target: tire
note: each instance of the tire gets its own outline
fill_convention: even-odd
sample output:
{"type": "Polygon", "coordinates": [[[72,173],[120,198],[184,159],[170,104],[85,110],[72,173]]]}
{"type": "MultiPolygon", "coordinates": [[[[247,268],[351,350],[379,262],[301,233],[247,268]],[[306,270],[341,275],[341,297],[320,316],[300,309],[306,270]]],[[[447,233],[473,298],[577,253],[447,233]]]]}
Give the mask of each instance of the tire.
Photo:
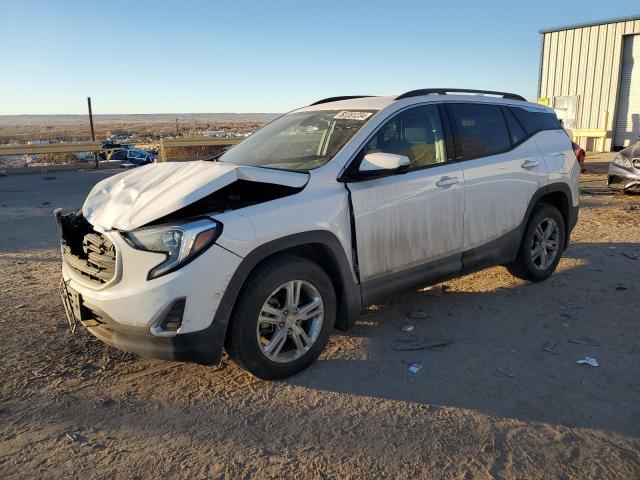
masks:
{"type": "MultiPolygon", "coordinates": [[[[565,243],[566,231],[564,219],[557,208],[548,204],[542,204],[536,208],[531,216],[524,233],[516,259],[506,266],[509,272],[515,277],[536,282],[544,280],[554,272],[560,260],[565,243]],[[552,235],[545,245],[552,249],[553,243],[558,246],[552,259],[547,260],[547,256],[543,261],[540,256],[531,258],[539,252],[535,248],[540,245],[540,233],[535,233],[539,224],[545,232],[549,224],[548,220],[554,221],[557,226],[557,235],[552,235]]],[[[546,255],[551,255],[545,247],[546,255]]]]}
{"type": "Polygon", "coordinates": [[[246,281],[239,295],[230,319],[229,332],[226,343],[226,350],[232,360],[241,367],[260,379],[270,380],[284,378],[299,372],[313,363],[325,348],[335,323],[336,311],[336,295],[330,278],[319,265],[305,258],[283,254],[268,260],[257,268],[246,281]],[[285,287],[292,284],[298,293],[300,312],[311,306],[319,298],[321,302],[305,315],[315,315],[309,320],[300,320],[305,314],[296,315],[287,311],[290,290],[285,287]],[[272,311],[280,311],[281,317],[274,316],[272,311]],[[300,333],[300,329],[304,331],[305,337],[300,333]],[[262,323],[267,318],[270,323],[262,323]]]}

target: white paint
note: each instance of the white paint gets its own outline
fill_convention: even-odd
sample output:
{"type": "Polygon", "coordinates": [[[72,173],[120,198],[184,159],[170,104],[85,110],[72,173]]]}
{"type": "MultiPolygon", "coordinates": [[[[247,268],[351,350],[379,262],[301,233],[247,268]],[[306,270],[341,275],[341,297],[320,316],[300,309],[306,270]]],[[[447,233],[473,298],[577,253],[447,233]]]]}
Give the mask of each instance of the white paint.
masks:
{"type": "MultiPolygon", "coordinates": [[[[86,283],[65,265],[62,274],[85,300],[121,324],[150,327],[172,301],[183,296],[187,297],[184,323],[179,333],[198,331],[209,326],[230,279],[243,258],[262,245],[292,234],[319,230],[335,234],[343,249],[354,279],[350,218],[347,190],[337,179],[371,134],[390,117],[407,107],[435,102],[469,101],[470,96],[434,95],[395,100],[391,97],[364,98],[307,107],[301,110],[378,110],[331,161],[308,174],[207,162],[167,163],[151,165],[122,173],[96,184],[83,206],[84,216],[113,241],[117,248],[116,273],[113,281],[100,287],[86,283]],[[174,272],[150,281],[146,279],[148,271],[163,260],[163,255],[132,249],[114,229],[133,229],[173,212],[231,183],[238,179],[304,188],[297,194],[213,216],[224,225],[222,235],[213,246],[194,261],[174,272]]],[[[428,168],[350,184],[354,210],[359,258],[362,280],[369,280],[443,258],[462,254],[463,250],[484,244],[519,225],[533,192],[550,180],[566,182],[571,186],[574,206],[578,201],[578,168],[568,139],[563,132],[542,132],[514,150],[505,154],[457,163],[440,164],[428,168]],[[540,162],[533,168],[524,170],[521,166],[526,159],[540,162]]],[[[473,96],[473,102],[518,105],[524,102],[473,96]]]]}
{"type": "Polygon", "coordinates": [[[120,324],[137,327],[150,327],[157,321],[159,316],[176,298],[187,297],[182,327],[178,333],[186,333],[206,328],[211,322],[231,277],[228,273],[235,271],[242,258],[214,245],[197,259],[174,272],[150,281],[146,278],[149,270],[164,260],[164,255],[132,249],[117,233],[113,232],[109,239],[114,240],[120,260],[124,266],[121,278],[108,288],[95,290],[79,279],[77,274],[67,265],[63,265],[63,279],[70,282],[68,286],[81,294],[84,302],[103,311],[111,318],[120,324]]]}
{"type": "Polygon", "coordinates": [[[529,139],[513,150],[505,153],[461,162],[465,180],[464,223],[464,251],[469,250],[494,240],[518,227],[523,220],[531,198],[537,190],[548,183],[548,174],[540,152],[533,139],[529,139]],[[528,169],[521,166],[527,160],[533,163],[538,162],[536,166],[528,169]]]}
{"type": "Polygon", "coordinates": [[[92,224],[106,230],[114,229],[129,230],[139,227],[188,205],[222,188],[239,179],[298,187],[304,186],[308,182],[309,174],[245,166],[239,166],[215,162],[197,161],[195,162],[173,162],[152,164],[124,172],[99,182],[90,192],[82,208],[84,217],[92,224]]]}
{"type": "Polygon", "coordinates": [[[361,182],[350,183],[356,227],[356,236],[362,280],[368,280],[461,252],[464,202],[463,175],[459,164],[452,163],[361,182]],[[441,187],[435,183],[447,176],[459,178],[459,183],[441,187]]]}
{"type": "Polygon", "coordinates": [[[365,156],[359,166],[359,171],[365,172],[369,171],[392,170],[396,170],[404,166],[408,166],[410,163],[410,159],[406,156],[388,153],[378,152],[370,153],[365,156]]]}

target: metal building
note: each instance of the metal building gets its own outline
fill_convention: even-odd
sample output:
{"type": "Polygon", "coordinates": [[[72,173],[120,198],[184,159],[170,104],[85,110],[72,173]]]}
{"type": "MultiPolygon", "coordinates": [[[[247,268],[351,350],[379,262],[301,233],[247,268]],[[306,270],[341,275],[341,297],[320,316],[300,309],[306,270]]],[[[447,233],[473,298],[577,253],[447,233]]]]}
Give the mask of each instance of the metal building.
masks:
{"type": "Polygon", "coordinates": [[[573,131],[574,139],[586,150],[610,151],[634,143],[640,134],[640,15],[597,22],[541,30],[542,41],[538,90],[538,101],[554,108],[566,127],[573,131]]]}

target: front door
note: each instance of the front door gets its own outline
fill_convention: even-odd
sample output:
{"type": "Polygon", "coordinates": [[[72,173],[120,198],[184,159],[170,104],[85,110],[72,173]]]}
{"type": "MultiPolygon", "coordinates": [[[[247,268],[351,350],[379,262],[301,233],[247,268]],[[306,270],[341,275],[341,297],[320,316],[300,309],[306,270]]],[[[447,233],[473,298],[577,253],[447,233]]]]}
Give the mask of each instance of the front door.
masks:
{"type": "Polygon", "coordinates": [[[429,104],[404,110],[382,126],[367,143],[354,161],[359,163],[367,153],[382,152],[403,155],[410,159],[410,164],[406,170],[389,174],[384,177],[349,183],[355,220],[356,237],[361,280],[365,282],[439,261],[451,272],[460,271],[463,236],[464,191],[462,170],[456,162],[447,162],[447,158],[443,130],[437,105],[429,104]]]}

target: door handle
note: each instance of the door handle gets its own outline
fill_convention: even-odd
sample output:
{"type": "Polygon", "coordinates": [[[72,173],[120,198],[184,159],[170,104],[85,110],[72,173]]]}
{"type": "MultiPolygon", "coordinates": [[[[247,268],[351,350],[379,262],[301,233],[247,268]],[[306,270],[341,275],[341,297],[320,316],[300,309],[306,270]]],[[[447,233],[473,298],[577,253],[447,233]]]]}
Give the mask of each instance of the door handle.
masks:
{"type": "Polygon", "coordinates": [[[521,165],[522,168],[527,169],[533,168],[539,165],[539,161],[532,160],[530,159],[526,159],[521,165]]]}
{"type": "Polygon", "coordinates": [[[459,181],[458,177],[454,177],[444,176],[441,179],[436,182],[436,186],[441,187],[449,186],[458,183],[459,181]]]}

